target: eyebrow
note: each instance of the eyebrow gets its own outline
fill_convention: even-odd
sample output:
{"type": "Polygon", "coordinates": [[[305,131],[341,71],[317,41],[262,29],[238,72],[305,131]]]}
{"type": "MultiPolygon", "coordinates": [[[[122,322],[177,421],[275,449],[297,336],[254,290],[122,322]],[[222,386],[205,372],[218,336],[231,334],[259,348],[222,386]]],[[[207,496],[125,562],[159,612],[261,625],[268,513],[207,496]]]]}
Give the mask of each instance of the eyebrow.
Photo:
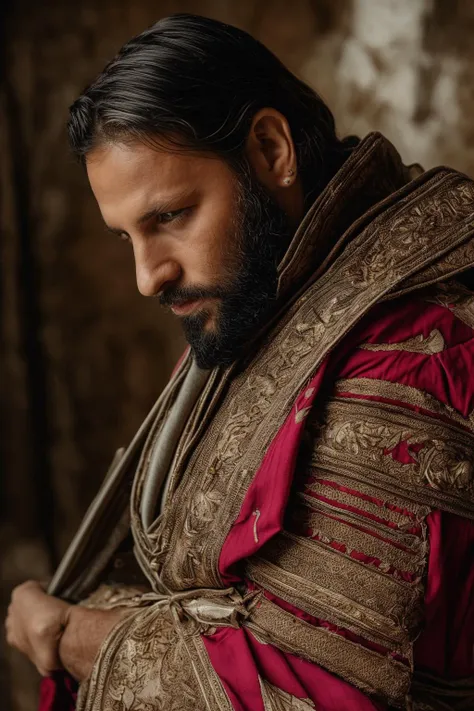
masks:
{"type": "MultiPolygon", "coordinates": [[[[165,201],[160,203],[156,203],[149,209],[145,212],[137,219],[136,224],[141,226],[151,219],[159,216],[171,210],[177,202],[187,197],[191,198],[192,194],[193,193],[184,192],[172,197],[165,201]]],[[[118,235],[126,234],[124,230],[104,224],[108,232],[118,235]]]]}

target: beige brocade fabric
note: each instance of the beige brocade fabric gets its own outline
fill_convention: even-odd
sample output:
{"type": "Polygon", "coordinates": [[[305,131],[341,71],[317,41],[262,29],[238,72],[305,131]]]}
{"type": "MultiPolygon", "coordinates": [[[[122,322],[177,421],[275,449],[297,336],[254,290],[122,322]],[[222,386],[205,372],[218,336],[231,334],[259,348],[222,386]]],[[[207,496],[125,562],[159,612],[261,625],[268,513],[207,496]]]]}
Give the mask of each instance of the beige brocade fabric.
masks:
{"type": "Polygon", "coordinates": [[[260,685],[264,707],[264,711],[313,711],[317,710],[313,702],[309,699],[299,699],[271,684],[263,679],[259,678],[260,685]]]}
{"type": "MultiPolygon", "coordinates": [[[[199,404],[200,414],[186,433],[186,444],[178,452],[163,514],[145,531],[140,517],[140,502],[156,431],[152,429],[143,450],[132,493],[132,522],[137,555],[154,592],[136,602],[141,606],[113,630],[101,649],[89,681],[81,687],[78,711],[232,710],[231,703],[205,652],[202,634],[211,634],[215,625],[245,625],[261,639],[325,667],[370,694],[378,694],[399,708],[407,708],[411,668],[298,619],[267,601],[256,598],[243,599],[236,590],[224,590],[218,567],[220,552],[264,453],[290,411],[296,395],[327,354],[376,301],[444,278],[474,262],[471,219],[474,191],[471,181],[443,169],[420,180],[402,204],[388,198],[361,224],[355,214],[342,229],[340,203],[325,194],[305,223],[306,230],[319,228],[327,243],[322,258],[333,252],[334,262],[293,302],[274,328],[265,346],[243,372],[235,375],[232,370],[215,374],[199,404]],[[343,232],[344,251],[330,247],[343,232]],[[351,238],[343,231],[355,220],[351,238]],[[323,225],[335,234],[323,234],[323,225]]],[[[306,544],[292,531],[280,534],[248,564],[247,574],[259,583],[310,614],[332,621],[411,659],[411,645],[417,632],[426,550],[423,537],[411,541],[401,525],[398,535],[414,553],[409,562],[416,577],[410,586],[386,571],[370,571],[316,542],[306,544]],[[355,579],[355,595],[348,592],[355,579]]],[[[397,490],[397,464],[388,470],[376,452],[404,426],[396,412],[368,461],[354,457],[353,439],[366,434],[360,426],[377,428],[378,413],[373,409],[362,413],[331,402],[324,423],[315,422],[312,467],[330,468],[338,477],[356,477],[359,487],[372,487],[370,472],[377,467],[384,496],[405,497],[423,527],[425,514],[436,505],[474,517],[473,497],[449,485],[429,492],[426,484],[450,471],[451,453],[457,458],[467,445],[461,434],[432,456],[421,473],[413,471],[397,490]],[[347,422],[345,439],[335,436],[347,422]]],[[[352,190],[355,173],[363,185],[364,171],[370,173],[385,154],[396,165],[393,153],[381,137],[372,138],[344,166],[346,183],[352,190]]],[[[311,702],[289,698],[262,680],[262,697],[268,709],[311,709],[311,702]]],[[[316,528],[321,522],[319,509],[299,500],[316,528]]],[[[295,245],[282,279],[299,253],[308,256],[308,244],[295,245]]],[[[348,533],[343,521],[338,529],[320,531],[328,539],[348,533]]],[[[391,565],[384,542],[373,552],[391,565]]],[[[394,178],[385,195],[403,184],[394,178]]],[[[419,342],[408,345],[415,350],[428,346],[419,342]]],[[[436,333],[428,347],[438,349],[436,333]]],[[[439,443],[444,434],[438,431],[433,436],[439,443]]]]}
{"type": "Polygon", "coordinates": [[[90,708],[106,711],[149,711],[181,711],[185,709],[204,711],[207,707],[198,687],[187,648],[179,634],[169,611],[152,608],[138,610],[116,627],[96,661],[92,676],[86,684],[81,685],[77,706],[78,711],[90,708]]]}

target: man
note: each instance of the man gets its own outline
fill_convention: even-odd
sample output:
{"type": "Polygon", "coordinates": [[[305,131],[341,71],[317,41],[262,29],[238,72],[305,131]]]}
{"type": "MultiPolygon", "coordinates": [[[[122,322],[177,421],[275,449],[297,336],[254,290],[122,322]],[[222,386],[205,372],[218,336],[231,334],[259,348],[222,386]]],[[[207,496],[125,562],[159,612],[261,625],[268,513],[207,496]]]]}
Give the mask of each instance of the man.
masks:
{"type": "Polygon", "coordinates": [[[244,32],[208,19],[182,15],[164,19],[128,43],[71,108],[69,132],[72,147],[82,161],[106,225],[133,247],[139,291],[158,298],[181,318],[190,347],[134,441],[111,470],[48,590],[31,581],[15,590],[7,621],[8,640],[29,656],[45,677],[43,704],[68,708],[65,669],[80,682],[77,708],[86,711],[315,709],[319,710],[474,709],[474,564],[474,452],[474,297],[467,284],[474,261],[474,183],[454,170],[405,168],[393,146],[379,134],[339,141],[329,109],[267,50],[244,32]]]}

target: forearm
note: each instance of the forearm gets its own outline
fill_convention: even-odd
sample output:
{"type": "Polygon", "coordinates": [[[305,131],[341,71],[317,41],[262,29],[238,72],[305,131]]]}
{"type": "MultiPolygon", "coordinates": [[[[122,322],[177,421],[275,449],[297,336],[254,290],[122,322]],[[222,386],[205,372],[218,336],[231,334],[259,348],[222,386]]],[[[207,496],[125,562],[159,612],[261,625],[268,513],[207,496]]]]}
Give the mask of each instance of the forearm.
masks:
{"type": "Polygon", "coordinates": [[[124,608],[117,608],[109,610],[96,610],[74,605],[69,610],[67,624],[59,645],[59,656],[64,667],[76,680],[81,681],[88,677],[91,671],[95,657],[106,637],[115,625],[125,616],[130,613],[130,609],[124,608]]]}

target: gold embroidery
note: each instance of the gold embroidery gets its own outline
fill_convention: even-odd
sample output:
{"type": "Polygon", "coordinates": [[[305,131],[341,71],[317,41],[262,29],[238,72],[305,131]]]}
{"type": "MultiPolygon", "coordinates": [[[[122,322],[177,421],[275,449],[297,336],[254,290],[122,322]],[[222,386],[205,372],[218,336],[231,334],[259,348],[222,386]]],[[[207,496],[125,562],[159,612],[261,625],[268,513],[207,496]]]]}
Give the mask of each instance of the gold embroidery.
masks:
{"type": "Polygon", "coordinates": [[[246,624],[251,630],[255,630],[262,636],[266,635],[269,642],[283,650],[303,657],[318,664],[369,694],[373,694],[388,700],[391,704],[400,705],[404,701],[410,685],[410,668],[388,656],[383,656],[350,641],[340,635],[330,632],[324,628],[314,626],[292,615],[263,597],[259,605],[255,608],[246,624]]]}
{"type": "Polygon", "coordinates": [[[431,355],[439,353],[443,351],[445,347],[444,339],[441,333],[438,329],[433,329],[427,338],[420,334],[401,342],[389,343],[371,343],[367,342],[360,345],[359,348],[366,350],[378,352],[381,351],[401,351],[422,354],[431,355]]]}
{"type": "Polygon", "coordinates": [[[81,606],[96,609],[112,609],[116,607],[136,607],[140,600],[143,593],[149,591],[139,586],[109,585],[101,584],[93,593],[79,603],[81,606]]]}
{"type": "MultiPolygon", "coordinates": [[[[299,492],[296,497],[303,501],[308,509],[314,511],[333,515],[344,521],[368,528],[381,535],[409,549],[415,553],[419,552],[421,545],[421,541],[419,536],[402,530],[389,527],[384,523],[379,523],[360,514],[342,509],[299,492]]],[[[420,511],[426,512],[423,518],[431,511],[428,507],[420,507],[420,511]]],[[[413,525],[421,523],[422,519],[418,518],[417,521],[412,521],[413,525]]],[[[362,489],[365,485],[361,482],[357,483],[358,488],[362,489]]],[[[338,475],[332,474],[335,480],[338,475]]],[[[399,496],[398,503],[402,503],[399,496]]]]}
{"type": "MultiPolygon", "coordinates": [[[[201,688],[201,692],[206,700],[206,711],[233,711],[234,708],[225,690],[219,677],[215,671],[210,661],[201,636],[193,635],[190,640],[186,640],[186,646],[188,653],[194,672],[193,683],[196,678],[201,688]]],[[[188,710],[191,711],[191,705],[188,710]]],[[[211,633],[212,629],[208,631],[211,633]]]]}
{"type": "Polygon", "coordinates": [[[426,300],[448,308],[453,314],[471,328],[474,328],[474,294],[462,285],[453,280],[444,284],[439,284],[434,292],[426,296],[426,300]]]}
{"type": "Polygon", "coordinates": [[[232,706],[219,680],[210,663],[199,636],[199,630],[192,621],[185,623],[185,636],[179,634],[169,612],[152,606],[135,612],[115,627],[102,647],[95,662],[91,677],[81,690],[77,711],[137,711],[150,707],[157,711],[232,711],[232,706]]]}
{"type": "Polygon", "coordinates": [[[258,584],[310,614],[347,628],[365,637],[405,654],[409,654],[409,638],[416,634],[419,619],[422,588],[420,584],[408,583],[398,578],[384,574],[381,570],[365,564],[319,542],[296,536],[286,532],[273,538],[262,550],[262,556],[254,556],[246,566],[246,574],[258,584]],[[403,630],[400,621],[404,621],[403,630]]]}
{"type": "Polygon", "coordinates": [[[341,379],[336,382],[335,389],[336,394],[341,395],[346,393],[364,396],[371,396],[382,397],[422,408],[434,415],[440,415],[451,420],[455,423],[474,431],[474,412],[466,418],[450,406],[441,402],[430,394],[411,386],[378,379],[366,378],[355,378],[351,379],[341,379]]]}
{"type": "MultiPolygon", "coordinates": [[[[363,494],[381,501],[380,505],[377,504],[379,512],[388,512],[383,518],[397,524],[398,530],[405,529],[423,520],[430,511],[428,507],[405,497],[401,499],[399,493],[392,493],[385,485],[380,487],[372,472],[363,480],[358,477],[356,488],[352,478],[347,476],[344,471],[327,470],[318,466],[319,458],[315,454],[314,459],[316,465],[312,463],[310,468],[304,477],[304,482],[313,481],[316,487],[319,483],[324,486],[323,482],[330,482],[336,485],[348,488],[356,492],[356,494],[348,494],[354,503],[362,501],[362,508],[366,505],[363,500],[363,494]],[[400,508],[404,511],[397,511],[393,507],[400,508]]],[[[364,509],[369,513],[377,510],[364,509]]],[[[314,501],[314,496],[309,498],[314,501]]],[[[356,508],[361,508],[357,504],[356,508]]]]}
{"type": "Polygon", "coordinates": [[[279,566],[257,557],[249,560],[245,567],[247,577],[269,592],[310,615],[352,631],[367,639],[399,652],[403,651],[406,655],[410,656],[410,648],[407,644],[406,636],[397,630],[395,624],[389,621],[387,627],[387,618],[367,609],[362,609],[347,599],[336,594],[332,594],[320,587],[310,584],[301,577],[281,570],[279,566]]]}
{"type": "Polygon", "coordinates": [[[195,708],[204,711],[205,705],[197,690],[187,689],[187,680],[189,665],[184,663],[186,655],[177,635],[174,625],[168,617],[149,609],[139,611],[131,618],[127,618],[113,630],[95,663],[91,678],[87,686],[87,692],[78,707],[78,711],[118,711],[124,708],[134,711],[145,704],[156,700],[158,708],[180,708],[176,701],[182,697],[188,697],[188,706],[190,710],[195,708]],[[179,665],[170,672],[170,662],[179,665]]]}
{"type": "Polygon", "coordinates": [[[299,423],[303,421],[311,411],[311,407],[305,407],[298,411],[299,410],[296,411],[295,418],[295,423],[299,423]]]}
{"type": "Polygon", "coordinates": [[[379,134],[371,133],[363,141],[363,150],[355,150],[325,189],[316,203],[316,208],[308,211],[289,246],[279,267],[279,292],[286,291],[291,283],[301,279],[311,265],[317,265],[316,275],[320,275],[352,236],[349,229],[357,218],[378,202],[379,207],[385,197],[404,185],[410,178],[401,163],[400,156],[393,146],[379,134]],[[340,201],[343,194],[346,210],[342,210],[340,201]],[[385,169],[379,170],[382,162],[385,169]]]}
{"type": "Polygon", "coordinates": [[[460,273],[473,266],[474,252],[474,241],[468,241],[455,246],[440,259],[421,270],[406,281],[401,288],[394,290],[391,295],[394,298],[404,295],[422,287],[426,287],[434,284],[438,287],[444,285],[439,282],[447,282],[460,273]]]}
{"type": "Polygon", "coordinates": [[[453,425],[438,422],[401,407],[385,404],[382,413],[377,402],[353,400],[335,399],[329,404],[324,423],[319,425],[313,462],[324,469],[336,470],[354,478],[360,477],[370,481],[371,472],[374,480],[378,480],[381,487],[388,481],[392,491],[406,492],[406,486],[410,486],[419,501],[433,507],[441,507],[459,514],[474,517],[473,439],[470,434],[453,425]],[[408,447],[412,463],[401,463],[389,454],[401,442],[408,447]]]}
{"type": "Polygon", "coordinates": [[[264,711],[314,711],[316,708],[313,702],[309,699],[300,699],[282,690],[263,679],[259,676],[259,681],[264,707],[264,711]]]}
{"type": "MultiPolygon", "coordinates": [[[[394,510],[363,499],[346,492],[333,487],[318,480],[312,480],[306,484],[306,489],[324,497],[338,504],[349,505],[362,511],[394,524],[400,529],[407,528],[413,524],[409,516],[399,511],[394,510]]],[[[318,454],[314,453],[314,462],[316,465],[319,461],[318,454]]],[[[362,515],[361,520],[364,521],[368,519],[362,515]]],[[[330,475],[325,477],[329,479],[330,475]]],[[[338,510],[336,505],[335,510],[338,510]]]]}
{"type": "MultiPolygon", "coordinates": [[[[383,541],[373,535],[322,514],[302,509],[294,509],[292,517],[299,529],[302,524],[310,528],[312,536],[317,536],[320,542],[327,545],[333,542],[345,544],[347,556],[354,551],[379,559],[381,564],[376,568],[387,573],[392,567],[399,571],[404,571],[414,574],[421,574],[424,566],[425,552],[422,545],[419,546],[418,556],[383,541]]],[[[370,520],[367,524],[361,523],[366,529],[370,529],[370,520]]]]}

